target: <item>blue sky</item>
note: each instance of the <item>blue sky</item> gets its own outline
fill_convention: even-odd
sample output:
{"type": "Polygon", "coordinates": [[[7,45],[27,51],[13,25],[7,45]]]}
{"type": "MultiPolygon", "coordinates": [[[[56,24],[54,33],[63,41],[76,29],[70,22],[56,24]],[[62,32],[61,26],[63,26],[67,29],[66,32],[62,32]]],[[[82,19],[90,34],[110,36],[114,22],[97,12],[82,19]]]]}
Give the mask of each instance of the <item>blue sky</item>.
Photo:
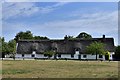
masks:
{"type": "Polygon", "coordinates": [[[13,39],[18,32],[23,31],[29,30],[35,35],[42,36],[46,36],[52,39],[64,39],[62,38],[66,35],[76,36],[75,37],[81,32],[86,32],[90,34],[94,37],[102,37],[103,33],[104,35],[105,33],[106,37],[114,37],[115,39],[115,43],[117,46],[118,42],[118,25],[117,21],[118,15],[117,16],[118,10],[118,3],[116,2],[25,2],[21,2],[17,3],[13,2],[7,2],[2,4],[2,18],[3,22],[2,26],[3,30],[2,29],[4,38],[5,36],[6,41],[8,41],[11,39],[13,39]]]}

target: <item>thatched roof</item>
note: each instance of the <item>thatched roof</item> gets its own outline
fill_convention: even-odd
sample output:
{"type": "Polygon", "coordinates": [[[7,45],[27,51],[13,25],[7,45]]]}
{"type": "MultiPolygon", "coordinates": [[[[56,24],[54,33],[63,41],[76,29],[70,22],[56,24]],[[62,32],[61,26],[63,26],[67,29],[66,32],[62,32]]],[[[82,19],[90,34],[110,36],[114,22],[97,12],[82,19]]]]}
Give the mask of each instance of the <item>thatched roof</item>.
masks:
{"type": "Polygon", "coordinates": [[[19,54],[23,54],[25,53],[30,54],[33,52],[31,51],[36,51],[38,53],[43,53],[43,52],[48,50],[52,50],[56,49],[57,53],[73,54],[75,53],[75,49],[79,49],[80,52],[84,53],[84,52],[86,48],[86,46],[90,45],[91,43],[95,41],[104,43],[105,45],[106,43],[105,48],[105,49],[111,52],[114,52],[114,39],[112,38],[93,38],[91,39],[80,39],[68,40],[64,39],[58,40],[22,40],[18,41],[17,53],[19,54]]]}

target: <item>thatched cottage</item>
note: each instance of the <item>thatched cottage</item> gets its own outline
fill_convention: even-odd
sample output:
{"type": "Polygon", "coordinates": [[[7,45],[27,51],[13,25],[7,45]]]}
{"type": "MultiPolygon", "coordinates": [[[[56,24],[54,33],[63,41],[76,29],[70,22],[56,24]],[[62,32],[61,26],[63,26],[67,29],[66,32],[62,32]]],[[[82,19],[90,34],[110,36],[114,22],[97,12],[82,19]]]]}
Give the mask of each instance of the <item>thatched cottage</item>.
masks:
{"type": "MultiPolygon", "coordinates": [[[[17,52],[15,57],[18,58],[40,58],[38,59],[48,58],[48,56],[46,56],[43,54],[45,51],[49,51],[51,50],[55,52],[57,53],[53,55],[49,58],[53,59],[57,58],[58,59],[96,59],[96,55],[89,54],[85,54],[86,45],[87,46],[91,44],[91,43],[95,41],[104,43],[105,44],[105,49],[110,52],[110,58],[112,61],[112,56],[114,53],[114,39],[112,38],[105,38],[105,36],[104,34],[102,38],[83,39],[75,39],[71,40],[66,38],[65,39],[57,40],[59,39],[55,40],[19,40],[17,44],[17,52]]],[[[105,56],[103,55],[97,55],[98,60],[99,59],[101,59],[105,60],[105,56]]]]}

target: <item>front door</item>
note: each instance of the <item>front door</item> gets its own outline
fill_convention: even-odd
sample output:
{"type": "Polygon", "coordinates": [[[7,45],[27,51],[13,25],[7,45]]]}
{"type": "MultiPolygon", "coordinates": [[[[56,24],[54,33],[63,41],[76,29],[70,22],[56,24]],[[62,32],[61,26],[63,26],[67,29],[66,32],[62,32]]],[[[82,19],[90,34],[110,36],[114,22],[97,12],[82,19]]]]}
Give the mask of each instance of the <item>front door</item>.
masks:
{"type": "Polygon", "coordinates": [[[105,60],[109,60],[109,55],[105,55],[105,60]]]}
{"type": "Polygon", "coordinates": [[[81,59],[81,55],[78,55],[78,59],[81,59]]]}

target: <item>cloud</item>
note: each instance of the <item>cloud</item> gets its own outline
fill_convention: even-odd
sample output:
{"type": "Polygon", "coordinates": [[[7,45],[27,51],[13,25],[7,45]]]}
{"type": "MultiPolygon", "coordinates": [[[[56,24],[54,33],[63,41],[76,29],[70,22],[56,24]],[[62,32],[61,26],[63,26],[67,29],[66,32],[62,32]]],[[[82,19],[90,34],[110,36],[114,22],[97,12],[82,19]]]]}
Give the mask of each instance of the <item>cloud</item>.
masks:
{"type": "Polygon", "coordinates": [[[4,29],[10,28],[14,29],[18,29],[19,31],[19,29],[24,30],[25,28],[27,29],[28,27],[34,30],[39,31],[46,30],[46,32],[52,33],[56,32],[60,32],[68,34],[75,34],[81,31],[87,31],[91,33],[95,33],[95,32],[103,34],[101,33],[107,33],[114,30],[118,30],[117,17],[118,19],[117,11],[110,13],[104,12],[106,13],[95,13],[88,16],[88,14],[86,14],[86,17],[85,15],[85,13],[81,19],[81,17],[78,19],[67,20],[63,21],[63,20],[61,21],[47,22],[43,24],[40,24],[40,23],[31,25],[22,23],[19,22],[15,24],[16,23],[6,23],[4,22],[5,25],[3,26],[7,28],[4,29]],[[85,18],[83,17],[85,16],[85,18]],[[86,18],[87,17],[89,18],[86,18]]]}
{"type": "MultiPolygon", "coordinates": [[[[65,34],[70,35],[76,36],[82,31],[84,31],[89,33],[96,37],[96,36],[99,37],[103,34],[114,37],[116,40],[117,41],[118,41],[117,33],[115,33],[118,29],[118,11],[113,11],[115,12],[99,12],[88,14],[72,14],[71,17],[77,17],[77,19],[73,18],[73,19],[66,20],[62,20],[56,21],[47,22],[43,24],[38,23],[38,24],[29,25],[24,23],[5,23],[4,21],[4,35],[13,34],[10,36],[15,36],[15,33],[18,33],[20,31],[30,30],[36,35],[40,35],[47,36],[51,38],[63,38],[65,34]],[[14,31],[14,35],[13,33],[14,31]],[[9,31],[10,30],[12,31],[9,31]]],[[[18,3],[9,3],[4,5],[4,12],[6,13],[2,13],[5,15],[6,19],[12,17],[24,15],[22,16],[31,16],[33,14],[38,13],[38,12],[42,14],[45,13],[49,13],[53,11],[66,4],[68,3],[57,3],[51,6],[42,7],[38,7],[34,4],[36,3],[26,3],[22,4],[18,3]]],[[[68,16],[70,15],[65,15],[68,16]]]]}
{"type": "Polygon", "coordinates": [[[49,29],[49,28],[53,29],[51,28],[58,28],[59,30],[61,29],[65,29],[66,31],[70,31],[68,30],[72,31],[73,29],[73,33],[75,31],[79,32],[77,31],[86,30],[87,30],[91,32],[94,32],[92,31],[102,33],[106,33],[112,30],[116,30],[118,29],[117,20],[118,20],[117,11],[110,13],[104,12],[106,13],[95,13],[88,16],[88,15],[87,13],[85,17],[85,13],[82,17],[82,18],[80,17],[79,19],[75,19],[63,21],[45,22],[47,23],[40,25],[38,25],[44,27],[49,29]]]}
{"type": "Polygon", "coordinates": [[[66,2],[59,2],[53,5],[44,7],[39,7],[35,5],[37,4],[30,2],[22,3],[18,3],[12,2],[10,3],[4,3],[3,6],[3,13],[2,11],[3,15],[3,19],[7,19],[12,17],[16,18],[14,17],[23,16],[31,16],[32,14],[39,13],[41,14],[45,13],[49,13],[53,11],[66,4],[68,3],[66,2]]]}
{"type": "Polygon", "coordinates": [[[117,44],[118,40],[118,34],[117,36],[118,32],[117,34],[118,28],[118,11],[115,11],[110,13],[108,12],[99,13],[89,14],[90,15],[86,14],[85,16],[85,14],[81,17],[77,19],[76,19],[61,21],[47,22],[43,24],[34,25],[34,30],[38,32],[40,31],[42,32],[38,34],[43,34],[43,33],[51,37],[51,38],[55,38],[56,36],[56,38],[61,37],[61,39],[64,35],[68,34],[66,35],[70,35],[77,36],[80,32],[84,31],[90,33],[92,35],[94,36],[92,37],[100,37],[104,34],[109,37],[114,37],[115,39],[115,44],[117,44]]]}

